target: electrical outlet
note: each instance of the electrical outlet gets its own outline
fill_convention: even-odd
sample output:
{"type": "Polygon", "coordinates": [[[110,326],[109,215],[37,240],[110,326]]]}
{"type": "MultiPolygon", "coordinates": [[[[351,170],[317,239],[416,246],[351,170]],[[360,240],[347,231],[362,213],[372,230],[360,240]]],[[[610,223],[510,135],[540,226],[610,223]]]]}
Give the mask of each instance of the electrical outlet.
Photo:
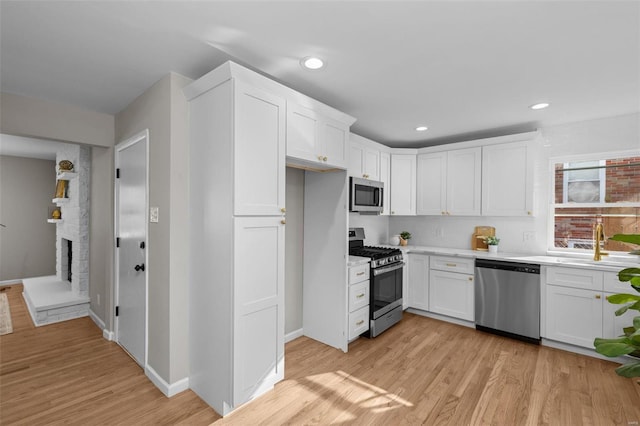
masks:
{"type": "Polygon", "coordinates": [[[533,232],[524,232],[523,235],[523,241],[526,242],[530,242],[535,240],[535,233],[533,232]]]}
{"type": "Polygon", "coordinates": [[[435,236],[439,238],[443,238],[444,236],[444,231],[442,227],[437,227],[435,230],[435,236]]]}
{"type": "Polygon", "coordinates": [[[97,295],[97,305],[100,305],[101,304],[101,300],[99,292],[97,295]]]}
{"type": "Polygon", "coordinates": [[[158,223],[159,221],[159,208],[157,207],[150,207],[150,222],[153,223],[158,223]]]}

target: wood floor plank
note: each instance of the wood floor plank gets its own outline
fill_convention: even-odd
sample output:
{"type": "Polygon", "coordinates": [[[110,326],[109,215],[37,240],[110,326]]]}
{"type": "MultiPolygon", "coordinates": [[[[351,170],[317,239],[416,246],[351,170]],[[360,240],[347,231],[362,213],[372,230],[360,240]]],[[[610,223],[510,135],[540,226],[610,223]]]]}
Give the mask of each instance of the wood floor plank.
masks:
{"type": "Polygon", "coordinates": [[[194,425],[297,425],[320,424],[389,425],[627,425],[640,422],[640,386],[636,381],[616,376],[614,363],[550,348],[516,341],[460,326],[410,314],[390,330],[375,339],[359,339],[351,344],[346,354],[303,336],[286,344],[285,379],[269,392],[223,419],[189,390],[167,399],[147,378],[142,370],[116,344],[104,340],[99,330],[88,317],[37,328],[31,324],[18,288],[11,288],[9,297],[15,333],[0,337],[0,424],[5,425],[194,425]]]}

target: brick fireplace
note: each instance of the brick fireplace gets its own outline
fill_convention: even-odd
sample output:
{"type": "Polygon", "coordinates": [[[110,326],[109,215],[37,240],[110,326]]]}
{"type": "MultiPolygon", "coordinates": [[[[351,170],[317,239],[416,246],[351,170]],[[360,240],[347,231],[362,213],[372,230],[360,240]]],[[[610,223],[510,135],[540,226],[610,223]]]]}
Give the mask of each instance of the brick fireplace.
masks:
{"type": "MultiPolygon", "coordinates": [[[[56,164],[65,159],[73,162],[76,175],[68,180],[66,195],[68,199],[59,205],[62,221],[55,224],[56,228],[56,276],[23,279],[24,289],[24,297],[34,322],[38,326],[89,315],[89,219],[90,197],[90,148],[78,145],[67,144],[57,152],[56,164]]],[[[52,189],[56,181],[52,180],[52,189]]]]}

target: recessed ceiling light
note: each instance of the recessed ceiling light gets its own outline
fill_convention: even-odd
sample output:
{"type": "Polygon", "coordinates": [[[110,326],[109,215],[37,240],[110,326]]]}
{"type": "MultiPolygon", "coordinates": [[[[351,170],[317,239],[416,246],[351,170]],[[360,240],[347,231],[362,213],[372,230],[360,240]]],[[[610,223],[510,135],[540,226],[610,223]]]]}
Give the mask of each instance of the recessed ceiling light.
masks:
{"type": "Polygon", "coordinates": [[[419,126],[415,128],[416,131],[421,132],[428,130],[428,127],[426,126],[419,126]]]}
{"type": "Polygon", "coordinates": [[[533,110],[537,110],[546,108],[551,104],[547,103],[540,103],[532,105],[529,108],[533,110]]]}
{"type": "Polygon", "coordinates": [[[306,57],[301,60],[301,65],[305,68],[313,70],[321,69],[324,65],[324,61],[321,59],[317,57],[313,57],[309,56],[311,57],[306,57]]]}

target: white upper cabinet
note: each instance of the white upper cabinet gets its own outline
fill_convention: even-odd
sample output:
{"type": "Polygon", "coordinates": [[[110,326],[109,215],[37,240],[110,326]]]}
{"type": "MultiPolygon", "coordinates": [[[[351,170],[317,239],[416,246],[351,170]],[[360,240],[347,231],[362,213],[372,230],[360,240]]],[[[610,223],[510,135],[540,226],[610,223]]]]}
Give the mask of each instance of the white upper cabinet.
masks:
{"type": "Polygon", "coordinates": [[[446,190],[447,152],[438,152],[430,154],[418,154],[417,159],[417,215],[441,215],[446,214],[446,190]]]}
{"type": "MultiPolygon", "coordinates": [[[[350,139],[350,143],[349,166],[348,171],[350,176],[380,181],[380,159],[381,151],[375,147],[370,146],[362,142],[368,140],[356,134],[351,134],[350,139]]],[[[375,142],[369,141],[373,144],[375,142]]]]}
{"type": "Polygon", "coordinates": [[[481,207],[481,149],[480,147],[448,151],[447,170],[447,213],[453,215],[480,215],[481,207]]]}
{"type": "Polygon", "coordinates": [[[418,171],[417,188],[417,214],[422,215],[480,215],[481,179],[481,147],[476,147],[435,153],[421,154],[417,156],[418,171]]]}
{"type": "Polygon", "coordinates": [[[533,166],[532,151],[527,141],[484,146],[482,151],[482,214],[492,216],[531,216],[533,212],[533,166]]]}
{"type": "Polygon", "coordinates": [[[391,154],[391,161],[390,209],[390,215],[416,215],[416,154],[391,154]]]}
{"type": "Polygon", "coordinates": [[[284,135],[285,121],[285,99],[237,81],[235,89],[235,115],[234,172],[235,176],[234,207],[234,215],[282,215],[281,209],[285,207],[285,139],[284,135]]]}
{"type": "Polygon", "coordinates": [[[390,181],[391,159],[391,154],[384,152],[380,152],[380,181],[384,183],[383,192],[383,209],[380,215],[390,215],[390,181]]]}
{"type": "Polygon", "coordinates": [[[287,101],[286,148],[287,155],[290,159],[301,160],[311,167],[347,169],[349,125],[330,118],[314,110],[300,105],[292,101],[287,101]]]}

